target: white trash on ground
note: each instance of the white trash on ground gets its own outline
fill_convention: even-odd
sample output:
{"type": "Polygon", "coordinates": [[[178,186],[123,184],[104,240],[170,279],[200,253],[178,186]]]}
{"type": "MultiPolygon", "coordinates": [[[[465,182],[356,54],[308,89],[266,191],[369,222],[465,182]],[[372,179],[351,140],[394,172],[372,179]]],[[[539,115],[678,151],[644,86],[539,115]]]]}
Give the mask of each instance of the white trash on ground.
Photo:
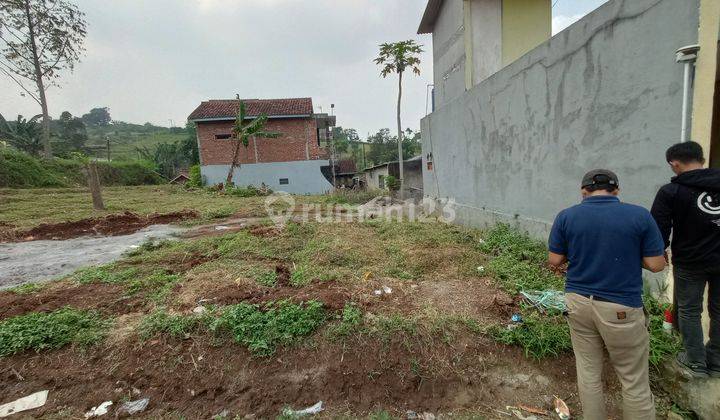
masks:
{"type": "Polygon", "coordinates": [[[0,405],[0,418],[7,417],[16,413],[41,407],[45,404],[47,400],[48,390],[43,390],[18,399],[12,402],[0,405]]]}
{"type": "Polygon", "coordinates": [[[124,414],[133,415],[140,412],[144,411],[147,407],[149,403],[149,398],[144,398],[142,399],[123,403],[118,410],[118,414],[124,414]]]}
{"type": "Polygon", "coordinates": [[[289,408],[282,409],[282,414],[288,416],[301,416],[312,415],[317,414],[324,410],[322,401],[319,402],[307,408],[300,410],[293,410],[289,408]]]}
{"type": "Polygon", "coordinates": [[[105,401],[98,406],[93,408],[89,411],[85,413],[85,418],[87,419],[104,415],[108,413],[108,408],[114,403],[111,401],[105,401]]]}

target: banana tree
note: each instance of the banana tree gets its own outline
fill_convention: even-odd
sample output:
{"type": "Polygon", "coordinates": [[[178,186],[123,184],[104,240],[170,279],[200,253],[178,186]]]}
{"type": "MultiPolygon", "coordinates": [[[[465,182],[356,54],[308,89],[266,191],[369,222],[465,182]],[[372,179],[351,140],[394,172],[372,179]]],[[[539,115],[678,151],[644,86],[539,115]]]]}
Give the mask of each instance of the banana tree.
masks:
{"type": "Polygon", "coordinates": [[[257,138],[257,137],[266,138],[276,138],[280,136],[280,133],[267,131],[264,130],[268,118],[265,114],[253,119],[248,118],[245,103],[241,101],[239,105],[239,110],[233,128],[235,146],[232,161],[228,173],[226,181],[226,185],[231,185],[235,167],[239,167],[239,151],[241,143],[247,149],[250,137],[257,138]],[[251,120],[246,123],[247,119],[251,120]]]}
{"type": "Polygon", "coordinates": [[[42,116],[37,115],[27,120],[18,114],[17,121],[9,122],[0,114],[0,139],[5,140],[11,145],[18,149],[33,155],[39,155],[41,150],[43,150],[43,144],[41,127],[38,121],[42,116]]]}

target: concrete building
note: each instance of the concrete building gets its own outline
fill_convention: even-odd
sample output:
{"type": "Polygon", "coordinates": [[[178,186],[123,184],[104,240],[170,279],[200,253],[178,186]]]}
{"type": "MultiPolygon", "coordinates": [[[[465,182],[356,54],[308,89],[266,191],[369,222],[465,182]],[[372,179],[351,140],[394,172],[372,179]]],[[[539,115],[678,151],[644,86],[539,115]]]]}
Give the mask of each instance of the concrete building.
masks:
{"type": "Polygon", "coordinates": [[[234,173],[233,181],[237,186],[258,185],[264,184],[274,190],[300,194],[323,193],[333,189],[327,175],[331,173],[329,158],[324,144],[328,127],[334,126],[335,117],[314,114],[311,98],[288,99],[211,100],[202,102],[187,118],[196,124],[200,158],[201,172],[204,182],[211,185],[225,182],[233,156],[235,143],[232,130],[241,101],[245,103],[248,118],[255,118],[264,114],[269,118],[265,130],[281,134],[279,138],[251,138],[248,147],[240,147],[239,166],[234,173]]]}
{"type": "Polygon", "coordinates": [[[434,105],[439,107],[451,101],[533,48],[551,37],[551,0],[429,0],[418,31],[420,34],[432,33],[433,45],[434,91],[434,105]]]}
{"type": "MultiPolygon", "coordinates": [[[[424,194],[431,198],[454,198],[458,204],[458,222],[480,226],[508,220],[537,236],[545,239],[556,212],[579,201],[579,180],[587,169],[606,166],[620,174],[624,200],[649,207],[659,186],[672,176],[663,158],[666,147],[680,140],[683,107],[684,65],[676,62],[676,49],[700,43],[689,104],[693,137],[706,147],[708,156],[718,154],[718,102],[716,95],[720,2],[708,0],[612,0],[562,32],[540,44],[511,63],[496,63],[505,38],[467,36],[461,13],[470,13],[473,34],[483,31],[474,7],[500,3],[481,0],[431,0],[418,32],[432,31],[435,68],[435,111],[422,120],[424,194]],[[494,64],[474,74],[471,87],[458,78],[466,62],[472,61],[478,69],[486,51],[494,51],[489,60],[494,64]]],[[[548,17],[544,9],[530,8],[525,19],[536,18],[545,25],[548,17]]],[[[506,32],[496,26],[505,22],[504,14],[495,13],[494,34],[506,32]]],[[[712,165],[720,164],[714,157],[712,165]]]]}
{"type": "MultiPolygon", "coordinates": [[[[421,165],[422,163],[422,157],[418,156],[404,161],[403,166],[405,181],[406,198],[423,199],[423,177],[421,165]]],[[[386,181],[388,176],[392,176],[399,180],[399,166],[397,161],[383,163],[366,169],[365,168],[363,181],[366,188],[371,190],[388,188],[386,181]]]]}

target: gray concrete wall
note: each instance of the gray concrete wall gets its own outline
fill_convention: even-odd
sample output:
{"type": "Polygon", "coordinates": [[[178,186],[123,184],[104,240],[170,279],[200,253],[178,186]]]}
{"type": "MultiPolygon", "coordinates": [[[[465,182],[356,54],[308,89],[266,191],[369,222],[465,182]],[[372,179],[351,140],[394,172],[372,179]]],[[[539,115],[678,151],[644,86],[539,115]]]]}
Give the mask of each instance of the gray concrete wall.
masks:
{"type": "Polygon", "coordinates": [[[436,109],[465,92],[465,60],[463,14],[463,0],[445,0],[436,21],[433,37],[434,98],[436,109]]]}
{"type": "Polygon", "coordinates": [[[502,67],[502,0],[474,0],[471,4],[473,59],[473,85],[477,84],[496,72],[502,67]]]}
{"type": "Polygon", "coordinates": [[[580,202],[579,185],[582,175],[590,169],[604,166],[619,174],[623,200],[649,207],[658,188],[672,176],[664,160],[664,149],[679,140],[682,96],[682,66],[675,63],[674,51],[679,47],[698,42],[698,0],[613,0],[468,91],[442,106],[422,121],[424,195],[434,198],[454,198],[458,204],[458,222],[480,226],[500,220],[514,221],[536,236],[546,237],[548,227],[560,209],[580,202]],[[427,171],[427,154],[433,155],[433,170],[427,171]]]}
{"type": "MultiPolygon", "coordinates": [[[[250,185],[259,186],[263,183],[274,191],[282,191],[294,194],[322,194],[331,190],[332,186],[321,172],[321,167],[329,165],[329,160],[308,160],[304,161],[278,162],[251,164],[243,164],[234,170],[233,182],[238,186],[246,186],[250,185]],[[289,184],[281,186],[279,182],[280,178],[288,178],[289,184]]],[[[205,185],[212,185],[225,182],[230,165],[205,165],[200,168],[205,185]]]]}

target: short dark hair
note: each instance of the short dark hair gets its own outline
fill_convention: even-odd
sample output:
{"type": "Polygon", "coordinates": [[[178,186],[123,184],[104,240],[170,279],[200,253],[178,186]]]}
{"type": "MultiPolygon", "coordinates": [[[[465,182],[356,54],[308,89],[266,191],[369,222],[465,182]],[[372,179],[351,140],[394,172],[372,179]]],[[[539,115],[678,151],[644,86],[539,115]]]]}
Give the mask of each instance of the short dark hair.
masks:
{"type": "Polygon", "coordinates": [[[688,141],[686,142],[676,144],[667,149],[666,154],[666,158],[667,162],[678,161],[685,164],[696,162],[701,163],[705,163],[702,146],[694,141],[688,141]]]}

